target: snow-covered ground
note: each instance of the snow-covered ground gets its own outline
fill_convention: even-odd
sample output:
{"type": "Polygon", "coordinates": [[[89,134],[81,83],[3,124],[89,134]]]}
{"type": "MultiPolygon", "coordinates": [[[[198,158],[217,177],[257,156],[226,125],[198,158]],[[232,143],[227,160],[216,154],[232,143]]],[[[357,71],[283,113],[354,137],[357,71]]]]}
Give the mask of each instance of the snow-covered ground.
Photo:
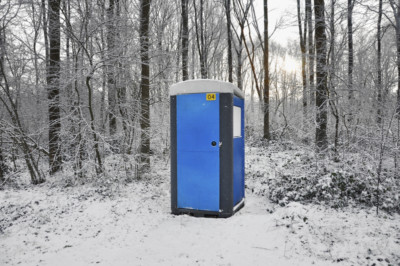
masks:
{"type": "MultiPolygon", "coordinates": [[[[158,163],[151,179],[125,184],[117,184],[104,188],[94,185],[86,185],[64,188],[51,182],[18,190],[10,189],[0,191],[0,265],[142,265],[400,265],[400,216],[382,213],[378,216],[371,210],[358,208],[332,209],[324,206],[295,203],[282,207],[272,203],[261,193],[253,192],[255,187],[263,186],[249,178],[245,207],[232,217],[227,219],[199,218],[184,215],[178,216],[170,215],[169,168],[166,162],[158,163]]],[[[258,148],[247,149],[248,157],[247,163],[261,161],[257,171],[262,171],[263,157],[257,160],[258,148]]],[[[283,155],[273,154],[277,161],[283,155]]]]}

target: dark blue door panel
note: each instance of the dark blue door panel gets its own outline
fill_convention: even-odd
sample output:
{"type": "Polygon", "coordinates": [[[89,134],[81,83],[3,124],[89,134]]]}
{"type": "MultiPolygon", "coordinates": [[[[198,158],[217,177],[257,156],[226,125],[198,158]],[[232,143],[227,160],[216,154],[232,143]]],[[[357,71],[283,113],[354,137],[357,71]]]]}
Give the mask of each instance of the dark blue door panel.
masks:
{"type": "Polygon", "coordinates": [[[207,101],[205,92],[204,94],[190,94],[177,96],[177,192],[177,202],[178,208],[183,208],[203,210],[219,211],[219,95],[216,94],[215,100],[207,101]]]}
{"type": "Polygon", "coordinates": [[[234,138],[233,143],[233,168],[234,166],[233,173],[233,195],[234,205],[240,202],[244,196],[244,189],[245,185],[244,176],[245,175],[244,170],[244,100],[239,98],[235,96],[234,99],[234,106],[237,106],[241,108],[241,137],[234,138]]]}

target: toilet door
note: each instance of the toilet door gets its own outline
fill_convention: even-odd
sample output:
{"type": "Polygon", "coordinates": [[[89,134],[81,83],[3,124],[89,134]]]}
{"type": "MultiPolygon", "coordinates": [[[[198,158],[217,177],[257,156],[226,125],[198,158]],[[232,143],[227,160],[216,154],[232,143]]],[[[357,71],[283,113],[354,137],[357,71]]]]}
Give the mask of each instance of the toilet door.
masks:
{"type": "Polygon", "coordinates": [[[219,211],[220,183],[219,142],[219,93],[202,93],[198,94],[177,95],[177,108],[176,112],[177,116],[177,207],[180,208],[200,210],[219,211]]]}

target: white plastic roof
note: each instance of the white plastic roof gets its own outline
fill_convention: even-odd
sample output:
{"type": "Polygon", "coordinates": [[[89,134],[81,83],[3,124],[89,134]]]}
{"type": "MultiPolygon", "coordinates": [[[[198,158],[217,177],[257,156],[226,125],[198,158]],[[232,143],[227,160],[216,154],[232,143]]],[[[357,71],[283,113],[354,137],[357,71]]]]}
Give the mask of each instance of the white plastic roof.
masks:
{"type": "Polygon", "coordinates": [[[189,80],[177,83],[171,86],[170,91],[170,96],[177,95],[187,94],[206,93],[231,93],[241,98],[244,98],[244,94],[241,90],[231,83],[216,80],[206,79],[199,79],[197,80],[189,80]]]}

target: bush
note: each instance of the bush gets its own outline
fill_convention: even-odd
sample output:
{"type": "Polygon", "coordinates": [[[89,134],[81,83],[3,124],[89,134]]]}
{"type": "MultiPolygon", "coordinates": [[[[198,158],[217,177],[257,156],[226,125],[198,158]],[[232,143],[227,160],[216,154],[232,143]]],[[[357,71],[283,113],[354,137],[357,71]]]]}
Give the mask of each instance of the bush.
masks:
{"type": "Polygon", "coordinates": [[[257,145],[250,149],[251,153],[247,157],[246,179],[252,182],[247,182],[248,186],[254,193],[265,194],[274,202],[283,206],[292,201],[307,202],[327,205],[336,208],[354,205],[369,207],[377,206],[388,212],[400,212],[400,180],[397,175],[391,167],[392,161],[389,157],[383,164],[379,189],[377,185],[376,166],[373,159],[360,153],[342,153],[339,161],[335,160],[338,156],[328,154],[325,158],[316,157],[312,147],[291,142],[270,142],[268,146],[261,147],[257,145]],[[261,190],[256,187],[262,187],[267,189],[261,190]]]}
{"type": "Polygon", "coordinates": [[[378,204],[380,208],[390,212],[400,212],[399,189],[399,184],[396,184],[396,180],[386,176],[379,188],[380,199],[378,203],[376,198],[377,192],[376,177],[371,173],[363,175],[340,170],[319,175],[318,173],[308,173],[308,175],[298,176],[298,177],[288,174],[279,175],[275,178],[268,179],[269,191],[269,196],[271,200],[283,206],[292,201],[302,201],[325,204],[335,208],[344,207],[349,205],[362,204],[366,206],[375,206],[378,204]]]}

